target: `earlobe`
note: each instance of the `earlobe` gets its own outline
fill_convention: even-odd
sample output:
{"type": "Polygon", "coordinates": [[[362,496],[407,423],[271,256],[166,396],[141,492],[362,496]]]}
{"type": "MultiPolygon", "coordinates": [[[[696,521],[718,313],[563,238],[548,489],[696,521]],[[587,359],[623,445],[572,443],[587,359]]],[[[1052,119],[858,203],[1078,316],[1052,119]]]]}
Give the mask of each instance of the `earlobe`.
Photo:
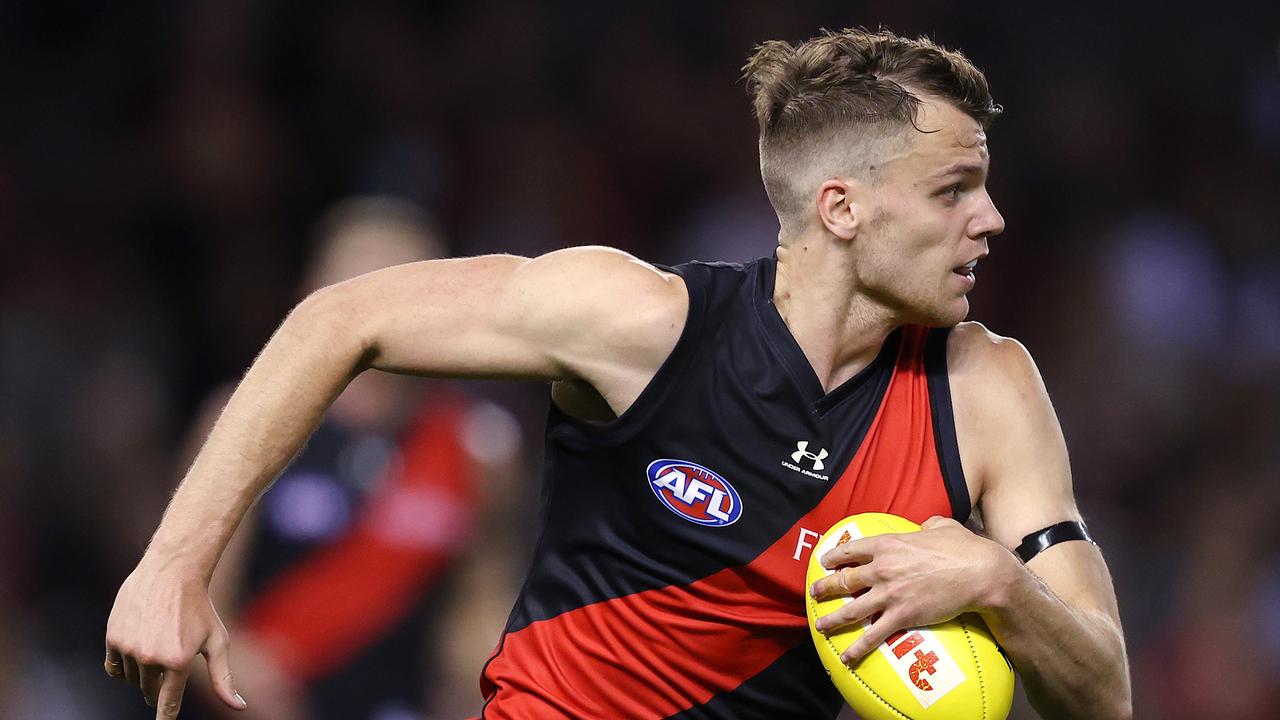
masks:
{"type": "Polygon", "coordinates": [[[832,178],[823,183],[818,189],[817,198],[817,208],[819,216],[826,229],[837,237],[844,240],[852,240],[856,233],[859,216],[858,208],[853,199],[852,187],[846,182],[840,179],[832,178]]]}

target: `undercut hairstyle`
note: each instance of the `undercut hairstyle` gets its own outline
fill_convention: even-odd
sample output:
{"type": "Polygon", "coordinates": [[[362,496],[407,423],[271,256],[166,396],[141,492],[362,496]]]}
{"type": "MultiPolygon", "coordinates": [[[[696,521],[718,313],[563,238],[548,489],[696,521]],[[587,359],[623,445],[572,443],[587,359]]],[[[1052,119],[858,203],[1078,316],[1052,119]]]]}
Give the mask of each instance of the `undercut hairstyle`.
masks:
{"type": "Polygon", "coordinates": [[[973,118],[985,131],[1003,109],[993,101],[985,75],[960,52],[943,48],[927,38],[908,39],[883,30],[875,32],[855,28],[833,32],[828,30],[798,45],[776,40],[760,44],[743,68],[743,77],[754,100],[754,113],[760,128],[759,142],[761,173],[766,192],[782,224],[784,236],[799,230],[812,193],[827,178],[838,175],[859,176],[871,184],[877,181],[876,158],[911,138],[908,131],[921,131],[916,122],[923,98],[945,101],[973,118]]]}

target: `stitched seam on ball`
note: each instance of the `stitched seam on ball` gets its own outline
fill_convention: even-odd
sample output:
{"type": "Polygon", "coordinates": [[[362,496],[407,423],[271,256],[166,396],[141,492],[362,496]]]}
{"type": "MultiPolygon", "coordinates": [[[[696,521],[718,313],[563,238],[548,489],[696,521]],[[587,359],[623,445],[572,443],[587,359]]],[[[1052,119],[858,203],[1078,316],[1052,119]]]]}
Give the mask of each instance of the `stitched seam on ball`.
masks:
{"type": "Polygon", "coordinates": [[[969,632],[969,627],[964,621],[957,617],[967,642],[977,671],[983,710],[983,719],[987,720],[988,716],[988,705],[984,679],[982,671],[982,665],[978,656],[969,632]]]}
{"type": "MultiPolygon", "coordinates": [[[[892,705],[866,683],[852,668],[848,668],[850,676],[857,680],[860,685],[871,695],[889,710],[904,720],[910,720],[910,718],[892,705]]],[[[824,633],[822,636],[824,641],[839,658],[840,652],[827,636],[824,633]]],[[[806,590],[806,601],[814,610],[816,616],[816,601],[806,590]]],[[[876,652],[874,647],[871,652],[876,652]]]]}

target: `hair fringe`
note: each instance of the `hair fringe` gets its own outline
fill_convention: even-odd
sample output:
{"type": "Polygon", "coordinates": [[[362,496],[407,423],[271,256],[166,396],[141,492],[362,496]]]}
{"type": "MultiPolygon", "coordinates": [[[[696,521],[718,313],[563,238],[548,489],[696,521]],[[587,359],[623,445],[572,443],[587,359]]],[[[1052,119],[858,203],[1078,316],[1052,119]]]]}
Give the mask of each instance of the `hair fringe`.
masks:
{"type": "Polygon", "coordinates": [[[910,40],[883,28],[874,31],[849,27],[836,32],[823,27],[817,36],[795,46],[777,39],[758,44],[742,70],[764,143],[778,135],[783,140],[810,133],[836,121],[875,122],[891,120],[914,126],[921,94],[937,95],[975,118],[985,128],[1003,111],[992,99],[985,76],[962,53],[944,48],[925,35],[910,40]]]}

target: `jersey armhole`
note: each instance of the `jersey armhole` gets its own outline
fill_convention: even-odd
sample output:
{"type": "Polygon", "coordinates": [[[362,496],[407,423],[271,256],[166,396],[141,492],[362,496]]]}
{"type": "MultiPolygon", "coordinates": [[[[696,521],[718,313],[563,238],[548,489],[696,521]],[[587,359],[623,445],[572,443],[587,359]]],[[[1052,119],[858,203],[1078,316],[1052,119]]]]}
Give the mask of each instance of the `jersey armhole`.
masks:
{"type": "Polygon", "coordinates": [[[691,277],[692,266],[673,267],[655,264],[660,269],[680,276],[683,280],[689,299],[685,323],[680,335],[671,351],[636,399],[622,415],[611,421],[603,423],[593,423],[576,418],[561,410],[553,400],[549,400],[548,438],[567,439],[577,436],[596,444],[618,445],[625,442],[642,429],[677,382],[697,350],[697,340],[701,334],[706,311],[708,278],[691,277]]]}
{"type": "Polygon", "coordinates": [[[972,510],[971,501],[961,462],[955,428],[952,400],[949,383],[946,351],[951,328],[936,328],[930,330],[926,339],[924,357],[933,430],[939,464],[954,519],[962,523],[967,522],[972,510]]]}

